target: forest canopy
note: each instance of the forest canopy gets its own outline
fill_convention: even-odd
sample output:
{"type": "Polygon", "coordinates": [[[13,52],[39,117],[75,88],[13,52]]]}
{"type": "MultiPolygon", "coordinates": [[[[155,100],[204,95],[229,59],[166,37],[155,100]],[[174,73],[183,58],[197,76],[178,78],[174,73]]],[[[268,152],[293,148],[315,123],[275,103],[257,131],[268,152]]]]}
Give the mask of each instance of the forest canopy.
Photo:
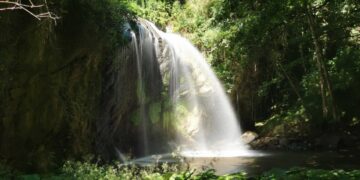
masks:
{"type": "Polygon", "coordinates": [[[305,123],[309,122],[317,128],[328,130],[333,128],[338,130],[338,125],[345,126],[359,124],[359,108],[360,97],[357,91],[359,87],[359,71],[360,5],[356,0],[338,1],[317,0],[295,1],[291,0],[285,1],[209,0],[204,1],[188,0],[184,5],[178,2],[171,5],[167,2],[157,1],[147,1],[147,7],[138,13],[161,26],[183,34],[192,40],[202,52],[206,55],[235,101],[246,128],[252,128],[256,120],[267,120],[266,122],[290,123],[298,121],[305,123]]]}

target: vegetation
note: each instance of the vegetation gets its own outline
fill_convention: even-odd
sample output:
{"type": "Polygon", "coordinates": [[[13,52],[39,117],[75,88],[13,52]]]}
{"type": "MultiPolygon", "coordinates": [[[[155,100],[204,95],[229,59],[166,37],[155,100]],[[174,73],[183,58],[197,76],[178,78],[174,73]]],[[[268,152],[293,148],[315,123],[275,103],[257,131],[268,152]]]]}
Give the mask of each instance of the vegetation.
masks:
{"type": "Polygon", "coordinates": [[[357,124],[360,115],[358,109],[359,96],[356,90],[359,86],[359,42],[360,28],[359,4],[355,1],[332,1],[320,0],[268,2],[256,1],[211,0],[201,1],[189,0],[183,5],[176,2],[171,6],[167,2],[159,1],[148,1],[147,8],[139,13],[139,14],[158,23],[159,26],[167,27],[188,37],[204,52],[229,91],[232,95],[246,129],[253,129],[256,122],[266,120],[270,121],[277,118],[281,121],[287,119],[296,121],[300,119],[303,123],[310,123],[316,130],[326,131],[341,130],[336,127],[345,127],[357,124]]]}
{"type": "MultiPolygon", "coordinates": [[[[245,179],[244,173],[219,177],[211,170],[198,173],[163,167],[140,168],[106,164],[115,158],[114,148],[106,147],[118,143],[126,145],[135,144],[130,137],[137,133],[131,120],[137,105],[135,63],[122,58],[119,49],[126,48],[127,41],[123,31],[124,25],[132,25],[137,16],[151,20],[163,29],[182,34],[191,40],[205,55],[225,86],[241,119],[242,127],[247,130],[254,130],[269,135],[280,126],[285,129],[281,136],[306,136],[317,137],[324,133],[347,134],[360,140],[360,3],[356,0],[287,0],[281,1],[225,0],[54,0],[0,1],[0,161],[0,177],[32,179],[46,178],[115,179],[123,178],[162,179],[245,179]],[[99,159],[98,163],[65,161],[69,159],[79,160],[90,154],[95,154],[99,159]],[[53,173],[42,175],[23,175],[32,172],[53,173]],[[119,91],[123,96],[112,99],[115,91],[119,91]],[[106,116],[106,112],[113,112],[114,116],[106,116]],[[117,77],[120,84],[115,83],[113,77],[117,77]],[[119,141],[118,136],[128,137],[119,141]],[[61,170],[56,171],[64,162],[61,170]]],[[[296,168],[288,170],[273,170],[260,175],[254,179],[360,179],[360,171],[300,169],[296,168]]],[[[150,113],[155,116],[164,104],[157,104],[156,109],[149,109],[150,113]]]]}
{"type": "Polygon", "coordinates": [[[87,162],[73,162],[67,161],[57,173],[49,174],[24,174],[17,172],[12,172],[4,167],[1,167],[0,171],[0,175],[4,178],[37,179],[86,179],[90,180],[101,179],[107,180],[124,179],[124,180],[131,179],[146,179],[150,180],[154,179],[163,180],[211,180],[230,180],[255,179],[262,180],[285,179],[292,179],[297,180],[308,179],[331,180],[344,179],[355,180],[360,178],[360,170],[346,171],[340,169],[334,170],[311,169],[301,168],[293,168],[288,170],[278,169],[273,169],[256,176],[249,177],[244,173],[240,173],[225,175],[216,175],[214,170],[210,169],[201,171],[200,172],[193,170],[182,170],[175,166],[164,164],[157,166],[151,166],[142,168],[131,165],[125,166],[120,164],[114,165],[98,166],[100,165],[87,162]]]}

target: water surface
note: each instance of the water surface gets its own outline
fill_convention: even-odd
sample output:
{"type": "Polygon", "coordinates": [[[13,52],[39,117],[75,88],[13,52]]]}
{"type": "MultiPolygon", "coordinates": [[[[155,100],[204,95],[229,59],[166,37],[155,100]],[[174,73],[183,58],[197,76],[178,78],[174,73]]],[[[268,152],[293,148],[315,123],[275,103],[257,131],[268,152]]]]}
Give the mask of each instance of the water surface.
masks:
{"type": "MultiPolygon", "coordinates": [[[[360,152],[344,150],[342,151],[336,151],[310,152],[312,151],[302,152],[276,151],[253,151],[253,155],[247,154],[243,156],[233,157],[225,157],[227,156],[219,157],[184,157],[183,167],[190,166],[190,168],[198,170],[215,169],[218,175],[230,174],[240,172],[246,172],[248,176],[253,176],[275,168],[288,169],[294,167],[302,167],[328,169],[338,169],[351,170],[360,168],[360,152]]],[[[148,164],[152,164],[158,162],[163,162],[176,163],[176,160],[169,154],[151,156],[137,161],[137,163],[148,164]]]]}

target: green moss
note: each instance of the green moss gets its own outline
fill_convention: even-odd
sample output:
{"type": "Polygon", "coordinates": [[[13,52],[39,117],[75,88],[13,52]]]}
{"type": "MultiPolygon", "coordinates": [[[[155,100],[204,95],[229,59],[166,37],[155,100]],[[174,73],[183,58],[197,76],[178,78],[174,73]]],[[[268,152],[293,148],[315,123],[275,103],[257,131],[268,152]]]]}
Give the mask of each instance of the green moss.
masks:
{"type": "Polygon", "coordinates": [[[130,116],[130,120],[133,124],[137,126],[139,125],[141,121],[141,117],[140,116],[141,114],[139,109],[138,109],[134,111],[133,111],[130,116]]]}
{"type": "Polygon", "coordinates": [[[161,103],[159,102],[155,102],[157,103],[152,103],[149,107],[149,114],[151,122],[155,124],[155,123],[159,123],[160,122],[161,114],[161,103]]]}

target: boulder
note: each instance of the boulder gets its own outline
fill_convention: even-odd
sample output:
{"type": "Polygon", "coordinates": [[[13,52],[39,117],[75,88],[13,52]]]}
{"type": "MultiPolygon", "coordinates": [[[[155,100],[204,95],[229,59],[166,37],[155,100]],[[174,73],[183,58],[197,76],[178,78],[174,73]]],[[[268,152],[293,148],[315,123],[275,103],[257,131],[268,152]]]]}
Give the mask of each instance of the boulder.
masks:
{"type": "Polygon", "coordinates": [[[283,137],[279,139],[279,143],[280,147],[284,147],[288,146],[289,142],[289,139],[283,137]]]}
{"type": "Polygon", "coordinates": [[[335,134],[326,134],[319,137],[315,140],[315,145],[321,148],[328,149],[337,149],[339,146],[340,140],[341,140],[340,136],[339,136],[335,134]]]}
{"type": "Polygon", "coordinates": [[[349,134],[345,134],[343,135],[342,135],[340,140],[341,146],[348,147],[354,147],[352,146],[356,145],[357,139],[357,137],[349,134]]]}
{"type": "Polygon", "coordinates": [[[255,140],[259,135],[256,133],[252,131],[248,131],[244,133],[243,133],[241,137],[242,141],[246,144],[248,144],[255,140]]]}

